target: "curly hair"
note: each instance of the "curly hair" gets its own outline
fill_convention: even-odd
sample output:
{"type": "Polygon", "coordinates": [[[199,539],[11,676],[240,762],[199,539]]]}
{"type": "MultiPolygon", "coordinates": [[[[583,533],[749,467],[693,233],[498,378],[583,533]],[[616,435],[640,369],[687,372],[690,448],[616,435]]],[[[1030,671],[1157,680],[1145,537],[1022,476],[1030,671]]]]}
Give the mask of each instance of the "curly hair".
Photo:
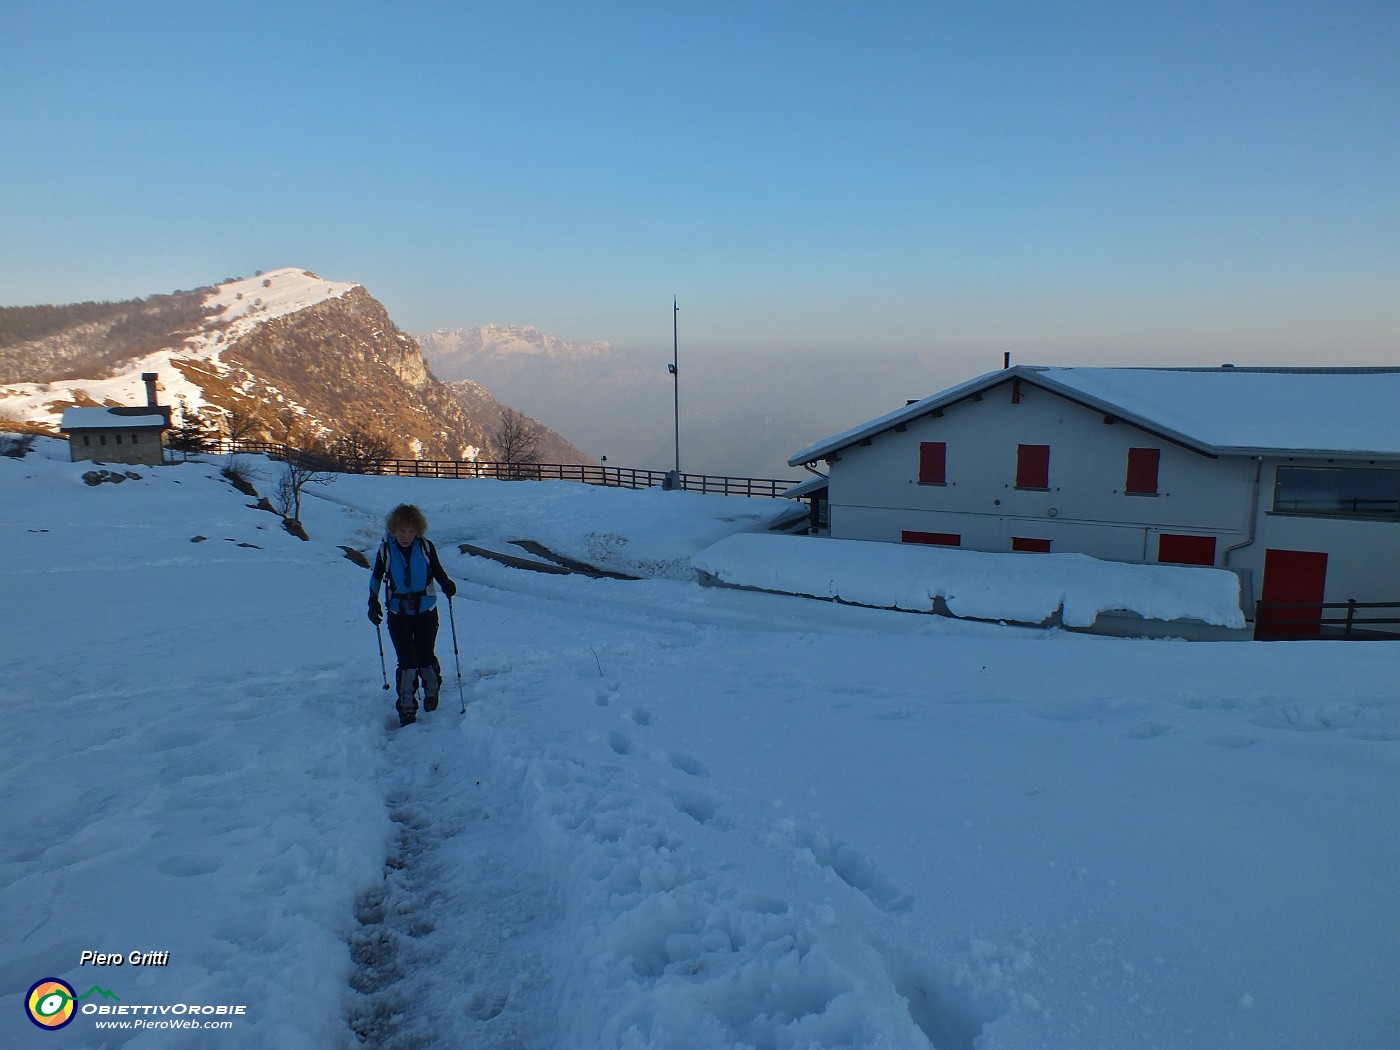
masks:
{"type": "Polygon", "coordinates": [[[402,526],[412,526],[420,537],[426,533],[428,526],[425,516],[417,506],[410,504],[399,504],[388,514],[386,521],[386,531],[392,533],[402,526]]]}

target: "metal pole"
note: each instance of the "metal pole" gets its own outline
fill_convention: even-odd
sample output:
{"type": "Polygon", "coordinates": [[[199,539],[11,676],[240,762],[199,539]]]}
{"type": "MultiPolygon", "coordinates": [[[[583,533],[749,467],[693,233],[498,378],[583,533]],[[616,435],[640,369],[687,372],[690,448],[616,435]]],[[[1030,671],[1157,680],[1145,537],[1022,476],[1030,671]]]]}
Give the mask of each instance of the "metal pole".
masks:
{"type": "Polygon", "coordinates": [[[678,334],[678,301],[673,295],[673,360],[670,369],[674,382],[675,456],[675,470],[677,483],[679,483],[680,465],[679,425],[678,334]]]}

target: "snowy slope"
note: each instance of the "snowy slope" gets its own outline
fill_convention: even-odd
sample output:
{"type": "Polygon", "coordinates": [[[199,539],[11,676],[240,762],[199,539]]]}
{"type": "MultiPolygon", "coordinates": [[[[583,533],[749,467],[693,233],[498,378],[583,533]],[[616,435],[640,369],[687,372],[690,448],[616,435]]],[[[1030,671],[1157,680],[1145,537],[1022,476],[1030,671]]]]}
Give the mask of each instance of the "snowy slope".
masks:
{"type": "Polygon", "coordinates": [[[0,460],[6,731],[0,742],[5,853],[0,878],[0,1045],[112,1047],[938,1047],[942,1050],[1171,1047],[1320,1048],[1400,1046],[1400,909],[1393,883],[1400,852],[1400,647],[1383,643],[1200,644],[1114,640],[967,623],[695,585],[683,566],[728,532],[759,529],[758,502],[544,484],[349,477],[309,495],[310,544],[294,540],[204,465],[192,463],[89,489],[56,441],[26,460],[0,460]],[[438,647],[449,676],[442,709],[405,731],[390,728],[373,629],[364,618],[366,577],[335,545],[371,546],[386,509],[403,499],[419,502],[460,592],[438,647]],[[459,554],[455,544],[528,538],[661,573],[639,582],[536,575],[459,554]],[[89,1007],[129,1013],[80,1013],[62,1038],[24,1019],[24,992],[48,975],[68,980],[89,1007]],[[99,1020],[168,1022],[171,1004],[243,1006],[232,1031],[97,1029],[99,1020]],[[79,966],[82,951],[169,951],[167,966],[79,966]],[[460,715],[450,624],[458,635],[467,712],[460,715]]]}
{"type": "Polygon", "coordinates": [[[309,271],[296,268],[284,268],[249,278],[227,282],[216,287],[207,301],[209,305],[221,307],[220,320],[229,323],[230,339],[247,332],[263,322],[292,314],[345,294],[360,286],[354,282],[334,282],[326,280],[309,271]]]}

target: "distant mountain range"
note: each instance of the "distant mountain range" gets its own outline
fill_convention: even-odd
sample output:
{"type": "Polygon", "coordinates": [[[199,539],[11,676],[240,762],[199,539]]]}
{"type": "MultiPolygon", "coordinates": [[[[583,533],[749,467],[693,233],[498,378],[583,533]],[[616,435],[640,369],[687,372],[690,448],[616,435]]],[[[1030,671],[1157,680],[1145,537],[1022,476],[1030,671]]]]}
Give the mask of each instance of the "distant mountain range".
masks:
{"type": "MultiPolygon", "coordinates": [[[[356,282],[330,282],[308,271],[288,268],[187,291],[125,302],[0,308],[0,419],[54,433],[63,410],[69,406],[143,404],[142,373],[155,372],[160,376],[161,402],[194,412],[214,424],[232,413],[256,417],[255,437],[300,445],[309,439],[332,439],[354,429],[382,438],[400,458],[492,458],[491,438],[506,408],[478,383],[446,384],[433,375],[417,342],[394,324],[384,307],[356,282]]],[[[544,428],[541,458],[549,462],[584,463],[592,461],[560,435],[544,428]]]]}
{"type": "Polygon", "coordinates": [[[618,356],[612,345],[606,341],[587,344],[565,341],[529,326],[488,324],[468,329],[443,329],[416,337],[440,377],[444,379],[476,378],[482,369],[517,369],[544,362],[554,365],[613,364],[618,356]]]}
{"type": "Polygon", "coordinates": [[[664,470],[670,463],[671,405],[668,378],[664,368],[645,370],[626,360],[607,341],[587,344],[563,340],[528,326],[490,324],[471,328],[445,329],[416,336],[434,373],[449,381],[469,377],[530,416],[550,421],[596,459],[607,457],[610,464],[664,470]]]}
{"type": "MultiPolygon", "coordinates": [[[[503,400],[561,430],[596,459],[606,456],[610,464],[664,470],[675,464],[675,387],[668,370],[671,357],[670,330],[661,348],[643,358],[622,353],[608,342],[582,343],[565,341],[525,326],[488,325],[417,335],[433,372],[445,378],[471,376],[503,400]]],[[[867,367],[836,366],[769,354],[687,348],[681,359],[681,467],[686,473],[798,479],[804,472],[786,466],[785,457],[825,434],[836,432],[866,416],[832,414],[831,401],[843,401],[851,389],[864,384],[867,367]],[[826,375],[840,377],[828,386],[826,375]]]]}

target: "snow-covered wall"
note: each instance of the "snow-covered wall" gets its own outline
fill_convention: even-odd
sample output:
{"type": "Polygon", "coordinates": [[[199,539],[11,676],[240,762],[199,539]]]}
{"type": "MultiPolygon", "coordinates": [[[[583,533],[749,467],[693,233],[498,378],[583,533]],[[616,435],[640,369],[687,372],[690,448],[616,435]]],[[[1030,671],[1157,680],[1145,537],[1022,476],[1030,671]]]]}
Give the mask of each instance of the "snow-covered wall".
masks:
{"type": "Polygon", "coordinates": [[[1221,628],[1244,629],[1245,619],[1239,605],[1239,582],[1233,573],[1219,569],[1107,562],[1076,554],[1003,554],[861,541],[741,534],[726,538],[696,555],[695,568],[727,585],[840,600],[855,604],[922,612],[936,611],[939,601],[954,617],[1042,624],[1058,616],[1066,627],[1092,627],[1102,613],[1125,612],[1153,621],[1193,621],[1221,628]]]}

